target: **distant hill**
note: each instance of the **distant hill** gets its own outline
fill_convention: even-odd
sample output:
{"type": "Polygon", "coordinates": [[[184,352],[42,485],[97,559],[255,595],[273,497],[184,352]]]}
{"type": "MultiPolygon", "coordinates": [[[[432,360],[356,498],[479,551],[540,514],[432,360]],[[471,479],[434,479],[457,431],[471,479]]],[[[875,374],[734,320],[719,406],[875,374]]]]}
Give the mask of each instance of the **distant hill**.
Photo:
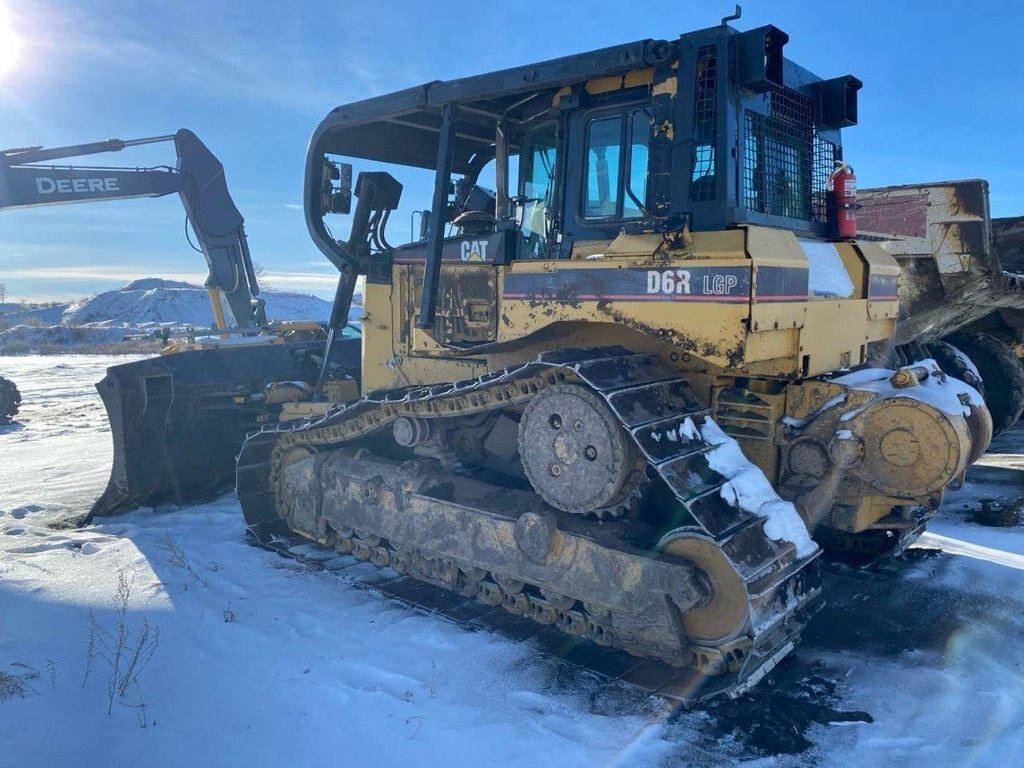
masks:
{"type": "MultiPolygon", "coordinates": [[[[208,294],[205,288],[187,283],[156,278],[146,278],[130,282],[119,290],[105,292],[70,304],[62,314],[60,322],[65,325],[92,325],[144,328],[160,325],[211,327],[214,321],[208,294]]],[[[330,313],[330,303],[312,295],[288,292],[266,291],[262,295],[265,301],[268,320],[308,320],[326,322],[330,313]]]]}
{"type": "Polygon", "coordinates": [[[48,325],[59,324],[64,311],[69,307],[67,302],[61,303],[31,304],[9,303],[0,304],[0,323],[4,326],[11,326],[26,323],[48,325]]]}
{"type": "Polygon", "coordinates": [[[166,288],[194,289],[200,286],[183,281],[168,280],[161,278],[141,278],[132,281],[123,286],[119,291],[149,290],[153,289],[166,288]]]}
{"type": "MultiPolygon", "coordinates": [[[[157,278],[144,278],[129,282],[124,287],[70,303],[39,304],[0,304],[0,354],[66,347],[74,349],[113,344],[128,336],[150,336],[159,329],[168,327],[173,336],[183,335],[186,328],[204,329],[212,327],[214,320],[207,291],[204,287],[184,282],[157,278]]],[[[260,294],[265,301],[268,321],[308,320],[326,323],[330,314],[331,303],[312,295],[290,292],[266,290],[260,294]]],[[[361,308],[355,305],[349,317],[358,321],[361,308]]]]}

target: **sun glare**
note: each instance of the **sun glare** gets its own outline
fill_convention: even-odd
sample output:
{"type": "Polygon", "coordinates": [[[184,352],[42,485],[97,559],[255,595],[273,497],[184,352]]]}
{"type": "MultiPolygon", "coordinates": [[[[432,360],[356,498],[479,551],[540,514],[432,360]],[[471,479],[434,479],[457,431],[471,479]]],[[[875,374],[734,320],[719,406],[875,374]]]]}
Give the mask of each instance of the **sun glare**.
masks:
{"type": "Polygon", "coordinates": [[[22,42],[12,27],[7,10],[0,5],[0,79],[16,68],[20,55],[22,42]]]}

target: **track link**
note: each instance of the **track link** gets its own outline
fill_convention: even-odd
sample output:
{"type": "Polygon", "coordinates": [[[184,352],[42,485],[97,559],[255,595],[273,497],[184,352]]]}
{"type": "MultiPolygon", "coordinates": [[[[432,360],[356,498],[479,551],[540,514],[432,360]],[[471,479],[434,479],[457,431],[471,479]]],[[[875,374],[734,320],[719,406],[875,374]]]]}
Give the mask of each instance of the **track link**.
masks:
{"type": "Polygon", "coordinates": [[[378,393],[299,426],[284,425],[249,436],[238,460],[238,492],[250,529],[262,541],[286,528],[365,560],[558,629],[564,633],[654,659],[686,674],[690,702],[721,694],[738,695],[758,681],[793,648],[820,595],[820,578],[814,557],[799,561],[791,544],[771,541],[763,531],[764,520],[727,503],[721,492],[726,479],[709,467],[708,455],[714,448],[699,432],[709,414],[678,375],[651,357],[615,347],[546,352],[534,362],[454,384],[378,393]],[[569,381],[585,385],[603,398],[678,503],[676,523],[654,532],[623,521],[600,526],[571,515],[555,515],[532,494],[509,492],[489,510],[485,493],[469,494],[478,502],[437,498],[437,489],[461,483],[426,465],[402,466],[354,447],[352,442],[382,429],[401,416],[446,418],[522,405],[544,387],[569,381]],[[556,534],[604,570],[604,590],[622,590],[618,598],[602,595],[579,569],[557,582],[562,591],[552,591],[552,564],[528,555],[532,539],[518,529],[531,526],[547,530],[539,540],[556,534]],[[481,554],[466,545],[468,525],[476,526],[473,536],[488,536],[527,553],[528,557],[481,554]],[[660,537],[668,554],[652,556],[649,549],[660,537]],[[630,594],[624,586],[627,572],[638,584],[630,594]],[[458,525],[446,518],[452,509],[463,515],[458,525]],[[731,610],[733,623],[717,625],[731,610]],[[319,485],[312,496],[302,491],[319,485]]]}
{"type": "Polygon", "coordinates": [[[652,658],[639,658],[625,651],[602,644],[588,636],[568,636],[555,624],[543,624],[510,610],[512,601],[503,601],[496,605],[408,574],[402,576],[391,567],[377,567],[369,560],[361,560],[353,553],[346,553],[310,541],[296,534],[259,540],[253,539],[253,543],[278,555],[301,563],[311,570],[328,572],[342,579],[345,583],[395,601],[412,610],[441,618],[466,630],[492,632],[514,642],[530,643],[542,657],[577,674],[592,676],[603,685],[620,686],[663,699],[676,706],[690,707],[712,698],[700,687],[706,678],[692,668],[680,668],[652,658]]]}

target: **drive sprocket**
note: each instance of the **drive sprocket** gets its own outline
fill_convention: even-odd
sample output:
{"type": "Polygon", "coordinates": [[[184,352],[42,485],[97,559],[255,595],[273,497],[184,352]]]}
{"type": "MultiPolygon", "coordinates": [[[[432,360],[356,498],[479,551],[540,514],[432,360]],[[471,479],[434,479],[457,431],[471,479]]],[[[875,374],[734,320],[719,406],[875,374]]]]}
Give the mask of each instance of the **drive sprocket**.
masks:
{"type": "Polygon", "coordinates": [[[578,384],[560,383],[539,392],[525,408],[519,427],[519,452],[524,472],[534,489],[547,503],[560,510],[576,514],[593,514],[599,517],[620,515],[627,511],[628,503],[637,493],[643,474],[639,467],[635,442],[622,428],[604,400],[592,391],[578,384]]]}

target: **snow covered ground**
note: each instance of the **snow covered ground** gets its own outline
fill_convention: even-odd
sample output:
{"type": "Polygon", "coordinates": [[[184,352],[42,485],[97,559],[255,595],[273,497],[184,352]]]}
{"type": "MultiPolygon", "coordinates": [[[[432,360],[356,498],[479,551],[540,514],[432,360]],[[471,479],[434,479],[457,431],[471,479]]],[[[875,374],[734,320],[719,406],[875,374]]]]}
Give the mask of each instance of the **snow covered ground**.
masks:
{"type": "Polygon", "coordinates": [[[387,600],[354,585],[359,569],[316,571],[245,544],[238,503],[232,496],[179,510],[141,510],[82,530],[60,528],[61,520],[86,509],[105,485],[111,455],[103,410],[92,386],[119,357],[5,357],[0,372],[18,382],[25,399],[19,423],[0,432],[0,766],[48,765],[173,766],[320,764],[400,766],[823,765],[1013,765],[1024,753],[1024,528],[989,529],[964,520],[983,504],[1024,502],[1024,428],[1000,440],[962,491],[951,493],[932,530],[896,569],[867,573],[832,567],[827,582],[830,603],[807,628],[803,645],[748,697],[695,712],[676,712],[660,701],[566,668],[505,636],[471,631],[387,600]],[[125,622],[130,649],[145,620],[160,639],[150,661],[107,714],[110,664],[87,650],[91,633],[96,648],[117,628],[115,598],[119,573],[130,585],[125,622]]]}

